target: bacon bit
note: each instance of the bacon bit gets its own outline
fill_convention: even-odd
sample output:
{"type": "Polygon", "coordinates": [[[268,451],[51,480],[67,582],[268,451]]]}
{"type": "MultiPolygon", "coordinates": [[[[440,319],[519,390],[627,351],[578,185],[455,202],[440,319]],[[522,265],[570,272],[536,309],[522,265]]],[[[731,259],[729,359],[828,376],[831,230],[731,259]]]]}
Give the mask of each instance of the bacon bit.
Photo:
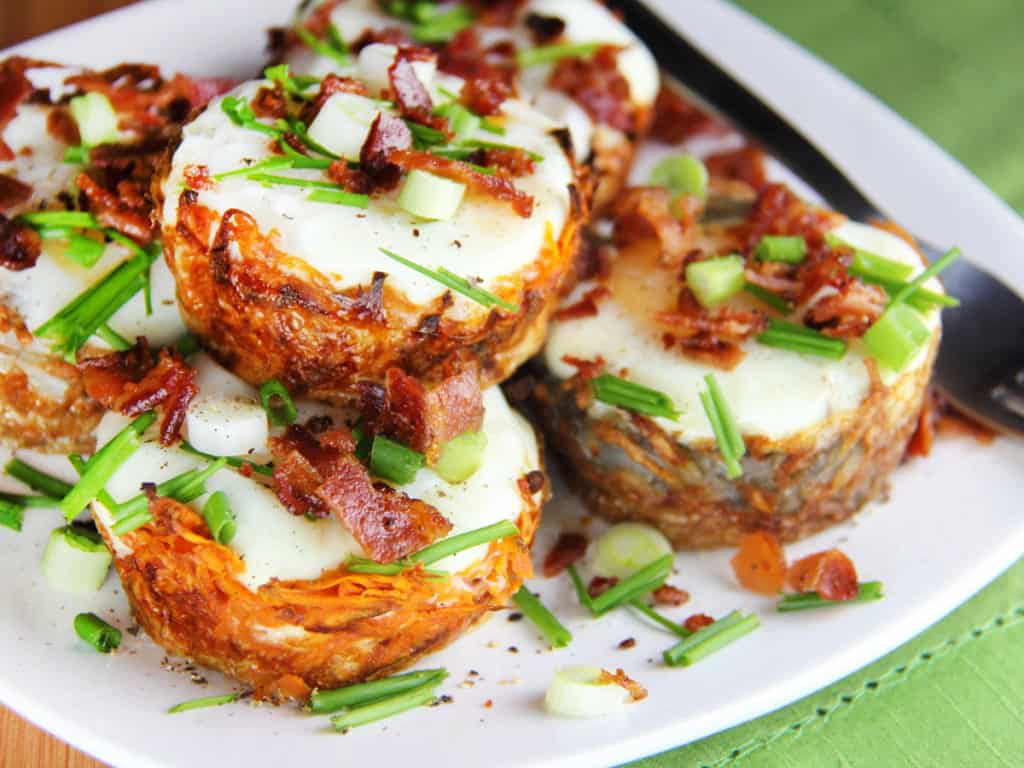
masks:
{"type": "Polygon", "coordinates": [[[612,216],[614,220],[614,240],[617,245],[622,246],[652,237],[657,239],[660,247],[662,261],[668,264],[679,263],[689,250],[689,240],[686,236],[683,222],[672,213],[672,191],[659,187],[633,187],[621,192],[612,207],[612,216]]]}
{"type": "Polygon", "coordinates": [[[713,177],[745,182],[756,191],[760,191],[765,187],[767,180],[764,162],[764,153],[758,148],[751,145],[747,145],[732,151],[715,154],[705,158],[704,162],[709,175],[713,177]]]}
{"type": "Polygon", "coordinates": [[[413,141],[411,131],[403,120],[382,111],[375,119],[360,152],[360,170],[367,180],[367,186],[371,189],[391,190],[397,186],[401,178],[401,168],[392,160],[392,153],[409,150],[413,141]]]}
{"type": "Polygon", "coordinates": [[[647,691],[642,685],[628,677],[620,667],[614,674],[602,669],[601,674],[596,682],[599,684],[614,684],[619,686],[629,693],[631,701],[636,702],[645,699],[648,695],[647,691]]]}
{"type": "MultiPolygon", "coordinates": [[[[417,60],[423,60],[425,56],[420,49],[405,47],[399,49],[392,64],[388,69],[388,78],[400,112],[402,116],[430,126],[433,120],[431,98],[426,88],[416,75],[413,62],[417,60]]],[[[433,58],[433,54],[429,54],[429,58],[433,58]]]]}
{"type": "Polygon", "coordinates": [[[444,443],[465,432],[479,430],[483,417],[483,405],[477,372],[471,369],[445,378],[437,385],[428,389],[420,380],[408,375],[398,368],[391,368],[386,371],[384,386],[367,382],[362,387],[361,407],[364,427],[370,434],[384,434],[434,459],[444,443]]]}
{"type": "Polygon", "coordinates": [[[786,580],[786,562],[782,547],[774,534],[766,531],[756,531],[745,535],[741,540],[738,552],[731,560],[732,567],[738,581],[743,587],[757,593],[767,595],[777,595],[782,589],[786,580]]]}
{"type": "Polygon", "coordinates": [[[491,709],[493,706],[493,701],[492,699],[488,699],[483,703],[483,707],[487,709],[491,709]]]}
{"type": "Polygon", "coordinates": [[[609,45],[602,47],[590,58],[563,58],[558,62],[548,80],[549,87],[564,92],[581,105],[594,121],[627,133],[635,131],[636,127],[635,115],[631,104],[629,84],[620,72],[617,65],[618,47],[609,45]]]}
{"type": "Polygon", "coordinates": [[[378,562],[392,562],[421,549],[450,531],[452,525],[433,506],[411,498],[383,484],[374,485],[366,469],[353,454],[355,445],[350,432],[343,428],[331,428],[311,421],[305,426],[291,425],[283,437],[271,440],[271,450],[275,460],[274,477],[275,489],[279,499],[293,514],[311,514],[322,517],[332,510],[371,558],[378,562]]]}
{"type": "Polygon", "coordinates": [[[743,342],[767,327],[767,319],[764,313],[753,310],[748,311],[722,306],[708,310],[699,305],[687,286],[680,291],[676,310],[657,312],[654,318],[660,323],[671,328],[671,332],[664,334],[663,343],[667,349],[678,347],[684,354],[725,370],[733,369],[744,356],[740,346],[743,342]]]}
{"type": "Polygon", "coordinates": [[[369,96],[368,90],[364,84],[359,81],[349,77],[341,77],[333,73],[329,73],[322,80],[317,95],[309,104],[305,106],[300,117],[307,126],[313,122],[326,102],[334,95],[338,93],[347,93],[360,96],[369,96]]]}
{"type": "Polygon", "coordinates": [[[655,604],[678,607],[688,602],[690,598],[690,594],[686,591],[667,584],[664,584],[653,591],[652,595],[655,604]]]}
{"type": "Polygon", "coordinates": [[[177,90],[185,94],[193,109],[204,106],[212,99],[234,88],[239,83],[235,78],[217,77],[202,78],[188,77],[177,73],[171,81],[177,90]]]}
{"type": "Polygon", "coordinates": [[[213,188],[214,182],[210,175],[208,166],[202,165],[189,164],[184,167],[183,177],[188,188],[196,190],[208,190],[213,188]]]}
{"type": "Polygon", "coordinates": [[[476,78],[466,80],[460,92],[460,102],[473,112],[479,115],[488,116],[496,114],[500,111],[501,104],[512,94],[512,88],[503,80],[496,78],[476,78]]]}
{"type": "Polygon", "coordinates": [[[25,70],[33,63],[28,59],[21,57],[11,57],[0,63],[0,161],[9,161],[14,159],[14,154],[8,145],[2,140],[2,134],[8,124],[15,116],[20,105],[30,94],[32,90],[31,83],[25,75],[25,70]]]}
{"type": "Polygon", "coordinates": [[[669,144],[678,144],[694,136],[706,133],[721,133],[728,129],[726,125],[684,98],[673,88],[661,85],[654,107],[654,114],[650,134],[654,138],[669,144]]]}
{"type": "Polygon", "coordinates": [[[578,372],[577,376],[584,382],[588,382],[603,373],[605,368],[605,360],[600,356],[593,360],[589,360],[568,355],[563,355],[562,360],[563,362],[576,368],[578,372]]]}
{"type": "Polygon", "coordinates": [[[691,615],[684,621],[682,626],[691,633],[696,632],[703,627],[712,625],[716,620],[706,614],[700,613],[691,615]]]}
{"type": "Polygon", "coordinates": [[[261,86],[252,100],[251,104],[254,114],[259,117],[282,119],[288,116],[288,102],[280,84],[276,84],[272,87],[268,86],[261,86]]]}
{"type": "Polygon", "coordinates": [[[81,144],[80,133],[76,122],[71,115],[68,109],[61,107],[53,107],[47,115],[47,133],[56,140],[70,146],[77,146],[81,144]]]}
{"type": "Polygon", "coordinates": [[[526,16],[524,21],[525,25],[532,35],[535,44],[540,45],[550,44],[560,38],[564,33],[566,25],[562,18],[542,15],[532,12],[526,16]]]}
{"type": "Polygon", "coordinates": [[[787,296],[791,296],[796,294],[800,287],[800,283],[793,279],[772,275],[749,268],[747,268],[744,273],[745,280],[774,293],[787,296]]]}
{"type": "Polygon", "coordinates": [[[836,293],[824,296],[813,304],[804,314],[804,322],[831,336],[845,338],[860,338],[878,318],[885,309],[887,299],[884,290],[878,286],[866,284],[858,280],[849,279],[836,293]]]}
{"type": "Polygon", "coordinates": [[[77,364],[83,375],[83,382],[87,393],[106,407],[134,417],[159,406],[163,411],[160,429],[160,443],[168,447],[179,439],[188,406],[198,392],[195,382],[196,371],[188,366],[177,351],[164,348],[157,354],[150,349],[144,338],[139,338],[132,349],[84,359],[77,364]]]}
{"type": "Polygon", "coordinates": [[[543,490],[547,483],[547,478],[544,472],[540,470],[532,470],[519,479],[522,486],[525,486],[526,493],[531,496],[538,493],[543,490]]]}
{"type": "Polygon", "coordinates": [[[26,202],[30,199],[33,191],[31,186],[11,176],[0,174],[0,211],[9,209],[26,202]]]}
{"type": "Polygon", "coordinates": [[[513,25],[517,18],[519,10],[525,5],[526,0],[468,0],[467,4],[473,11],[477,23],[484,26],[501,26],[508,27],[513,25]]]}
{"type": "Polygon", "coordinates": [[[514,50],[508,51],[498,45],[484,50],[476,29],[468,28],[457,33],[439,52],[438,66],[441,71],[463,78],[467,84],[473,83],[468,92],[464,90],[462,96],[465,104],[479,114],[486,115],[494,113],[502,100],[514,92],[518,68],[514,60],[514,50]],[[497,101],[500,92],[506,93],[497,101]]]}
{"type": "Polygon", "coordinates": [[[309,14],[304,23],[304,27],[317,38],[321,38],[325,37],[329,26],[331,22],[331,15],[335,7],[339,4],[340,0],[328,0],[320,4],[309,14]]]}
{"type": "Polygon", "coordinates": [[[398,47],[412,43],[411,38],[400,27],[392,26],[378,29],[372,28],[367,28],[348,46],[353,53],[358,53],[366,46],[377,43],[392,45],[398,47]]]}
{"type": "Polygon", "coordinates": [[[586,537],[578,533],[564,532],[559,535],[554,545],[545,558],[542,568],[543,575],[547,578],[551,578],[560,574],[566,570],[568,566],[576,562],[585,555],[588,543],[586,537]]]}
{"type": "Polygon", "coordinates": [[[791,565],[787,573],[787,579],[791,588],[800,593],[808,593],[815,592],[825,600],[836,601],[850,600],[858,595],[858,579],[855,566],[847,556],[837,549],[829,549],[803,558],[791,565]]]}
{"type": "Polygon", "coordinates": [[[605,286],[596,286],[585,293],[581,299],[573,304],[558,309],[554,315],[554,320],[561,321],[596,316],[598,312],[597,302],[611,295],[609,291],[605,286]]]}
{"type": "Polygon", "coordinates": [[[618,643],[617,647],[622,650],[631,649],[636,646],[636,642],[635,638],[630,637],[623,640],[618,643]]]}
{"type": "Polygon", "coordinates": [[[416,150],[399,150],[388,154],[388,159],[405,170],[419,169],[446,178],[466,184],[469,189],[510,204],[517,215],[523,218],[529,218],[532,214],[534,202],[533,197],[518,190],[510,180],[498,174],[489,175],[478,172],[463,162],[416,150]]]}
{"type": "Polygon", "coordinates": [[[495,169],[504,176],[511,178],[516,178],[533,173],[535,166],[534,161],[525,150],[518,148],[500,148],[496,149],[481,149],[471,155],[469,161],[475,164],[495,169]]]}
{"type": "Polygon", "coordinates": [[[41,253],[41,240],[39,234],[32,228],[21,222],[9,219],[0,212],[0,266],[11,271],[20,271],[34,267],[41,253]]]}
{"type": "Polygon", "coordinates": [[[143,246],[148,245],[156,236],[149,216],[149,212],[104,188],[87,173],[83,172],[78,175],[76,183],[87,199],[92,210],[100,224],[111,227],[143,246]]]}
{"type": "Polygon", "coordinates": [[[620,580],[616,577],[610,577],[594,576],[586,589],[588,594],[591,598],[596,598],[611,588],[617,585],[620,580]]]}

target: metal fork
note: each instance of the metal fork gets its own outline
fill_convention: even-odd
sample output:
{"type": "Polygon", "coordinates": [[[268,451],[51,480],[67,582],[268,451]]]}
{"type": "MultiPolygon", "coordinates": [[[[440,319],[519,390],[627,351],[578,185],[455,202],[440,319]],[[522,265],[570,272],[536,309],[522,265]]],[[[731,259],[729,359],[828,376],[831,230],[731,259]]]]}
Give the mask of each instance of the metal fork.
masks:
{"type": "MultiPolygon", "coordinates": [[[[996,430],[1024,437],[1024,301],[1016,293],[986,271],[961,259],[941,274],[948,291],[960,299],[961,306],[943,314],[943,334],[933,380],[941,392],[966,413],[996,430]]],[[[643,40],[665,71],[764,148],[822,196],[835,209],[858,221],[887,218],[814,144],[638,0],[612,0],[611,6],[622,13],[624,22],[643,40]]],[[[915,238],[931,262],[941,256],[941,251],[925,239],[915,238]]]]}

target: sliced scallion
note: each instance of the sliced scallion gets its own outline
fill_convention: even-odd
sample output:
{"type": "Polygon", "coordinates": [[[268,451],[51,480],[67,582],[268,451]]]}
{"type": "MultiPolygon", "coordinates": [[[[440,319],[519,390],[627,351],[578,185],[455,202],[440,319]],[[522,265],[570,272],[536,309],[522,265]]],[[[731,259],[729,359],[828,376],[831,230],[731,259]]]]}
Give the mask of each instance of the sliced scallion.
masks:
{"type": "Polygon", "coordinates": [[[863,342],[869,354],[892,371],[901,371],[914,360],[930,339],[932,331],[917,310],[908,305],[894,300],[864,334],[863,342]]]}
{"type": "Polygon", "coordinates": [[[399,208],[417,217],[432,220],[446,220],[454,216],[460,206],[466,190],[465,184],[435,175],[415,168],[407,174],[396,201],[399,208]]]}
{"type": "MultiPolygon", "coordinates": [[[[457,5],[449,10],[433,14],[428,18],[412,27],[410,34],[415,41],[422,43],[441,43],[449,41],[459,32],[471,26],[475,18],[471,10],[463,5],[457,5]]],[[[417,4],[426,7],[426,4],[417,4]]]]}
{"type": "Polygon", "coordinates": [[[728,478],[735,478],[743,475],[739,460],[746,452],[746,447],[735,419],[714,374],[709,373],[705,377],[708,389],[700,394],[700,398],[717,443],[721,455],[726,465],[728,478]]]}
{"type": "Polygon", "coordinates": [[[425,466],[425,459],[424,455],[382,435],[375,435],[371,448],[369,465],[371,473],[376,476],[399,485],[404,485],[413,481],[419,469],[425,466]]]}
{"type": "Polygon", "coordinates": [[[42,472],[29,465],[17,458],[13,458],[6,465],[4,471],[10,476],[20,481],[33,490],[57,500],[63,498],[71,489],[71,485],[57,478],[42,472]]]}
{"type": "Polygon", "coordinates": [[[183,702],[172,707],[167,710],[168,713],[173,714],[198,709],[224,705],[235,702],[242,696],[239,692],[222,695],[204,697],[183,702]]]}
{"type": "Polygon", "coordinates": [[[601,48],[602,43],[573,43],[555,44],[520,50],[516,54],[516,63],[523,68],[546,64],[553,64],[565,58],[586,58],[591,56],[601,48]]]}
{"type": "Polygon", "coordinates": [[[378,680],[355,684],[336,689],[314,691],[309,699],[310,710],[315,714],[330,714],[345,708],[360,706],[428,685],[435,686],[447,678],[448,672],[442,668],[420,670],[392,676],[378,680]]]}
{"type": "Polygon", "coordinates": [[[543,162],[544,156],[536,152],[512,145],[479,139],[467,139],[460,142],[460,146],[480,149],[507,150],[522,150],[533,162],[543,162]]]}
{"type": "Polygon", "coordinates": [[[120,646],[122,636],[120,630],[112,626],[93,613],[79,613],[74,620],[74,628],[78,637],[90,645],[100,653],[109,653],[120,646]]]}
{"type": "Polygon", "coordinates": [[[8,499],[0,499],[0,525],[14,531],[19,532],[21,531],[24,519],[24,507],[17,503],[8,499]]]}
{"type": "Polygon", "coordinates": [[[233,539],[236,529],[236,519],[230,508],[226,494],[222,491],[215,491],[204,504],[202,512],[203,517],[215,541],[220,544],[226,545],[233,539]]]}
{"type": "Polygon", "coordinates": [[[279,84],[284,92],[302,100],[306,100],[310,97],[305,93],[309,87],[319,84],[320,80],[315,77],[300,75],[292,75],[288,64],[284,63],[265,68],[263,75],[267,79],[279,84]]]}
{"type": "Polygon", "coordinates": [[[95,335],[107,343],[113,349],[119,351],[126,351],[132,348],[134,345],[118,333],[105,322],[97,330],[95,335]]]}
{"type": "Polygon", "coordinates": [[[911,297],[922,287],[925,282],[938,275],[953,263],[961,257],[960,248],[952,248],[912,280],[891,298],[892,303],[904,302],[911,297]]]}
{"type": "Polygon", "coordinates": [[[800,264],[806,257],[807,248],[805,239],[801,236],[764,235],[754,250],[754,256],[760,261],[778,262],[792,264],[800,264]]]}
{"type": "Polygon", "coordinates": [[[518,313],[520,309],[519,305],[511,304],[492,293],[473,284],[467,279],[454,274],[442,267],[435,271],[415,263],[387,249],[379,248],[379,250],[390,258],[419,273],[436,281],[487,308],[498,306],[512,313],[518,313]]]}
{"type": "MultiPolygon", "coordinates": [[[[936,308],[956,307],[960,305],[960,301],[956,297],[919,287],[914,292],[909,294],[903,299],[903,303],[921,312],[928,312],[936,308]]],[[[863,282],[880,286],[884,289],[890,298],[895,296],[908,287],[909,283],[900,281],[890,281],[866,275],[858,275],[863,282]]]]}
{"type": "Polygon", "coordinates": [[[86,593],[98,591],[106,580],[112,558],[101,538],[80,526],[70,525],[52,530],[42,557],[41,570],[48,583],[56,589],[71,593],[86,593]]]}
{"type": "Polygon", "coordinates": [[[828,600],[822,597],[817,592],[785,595],[777,604],[776,609],[780,612],[788,612],[838,606],[854,603],[872,602],[883,598],[883,585],[879,580],[869,582],[861,582],[858,586],[858,594],[850,600],[828,600]]]}
{"type": "Polygon", "coordinates": [[[118,142],[118,117],[109,99],[101,93],[89,92],[70,99],[69,105],[70,112],[77,125],[82,144],[87,147],[108,143],[118,142]]]}
{"type": "Polygon", "coordinates": [[[270,423],[275,426],[286,426],[294,423],[297,418],[297,410],[291,397],[284,385],[278,379],[271,379],[263,383],[259,390],[259,394],[261,405],[267,413],[270,423]]]}
{"type": "MultiPolygon", "coordinates": [[[[155,489],[155,496],[171,498],[181,503],[188,503],[205,493],[205,482],[211,477],[226,466],[228,460],[222,456],[201,470],[195,469],[181,473],[157,485],[155,489]]],[[[152,517],[149,511],[149,495],[142,493],[121,504],[116,504],[112,512],[115,516],[115,521],[110,530],[117,535],[123,535],[132,531],[151,521],[152,517]]]]}
{"type": "Polygon", "coordinates": [[[591,600],[590,607],[595,616],[600,616],[616,608],[652,591],[663,584],[671,570],[674,561],[672,554],[667,554],[644,567],[591,600]]]}
{"type": "Polygon", "coordinates": [[[341,713],[331,717],[332,726],[339,732],[344,732],[351,728],[384,719],[409,710],[434,702],[434,683],[426,683],[420,687],[363,705],[351,708],[341,713]]]}
{"type": "Polygon", "coordinates": [[[461,104],[452,101],[435,109],[435,113],[446,118],[450,129],[454,136],[454,141],[458,142],[467,138],[481,126],[481,118],[461,104]]]}
{"type": "Polygon", "coordinates": [[[593,600],[590,596],[588,590],[574,564],[570,564],[566,569],[572,582],[578,597],[580,604],[593,614],[593,600]]]}
{"type": "Polygon", "coordinates": [[[65,148],[63,156],[63,162],[69,164],[84,165],[88,163],[89,159],[89,151],[88,147],[82,146],[70,146],[65,148]]]}
{"type": "Polygon", "coordinates": [[[98,229],[99,224],[95,217],[90,213],[82,211],[38,211],[18,215],[18,220],[23,221],[37,228],[41,228],[98,229]]]}
{"type": "Polygon", "coordinates": [[[692,195],[702,199],[707,196],[708,173],[704,164],[694,156],[684,153],[679,153],[664,158],[653,169],[650,176],[650,183],[655,186],[664,187],[678,194],[692,195]]]}
{"type": "Polygon", "coordinates": [[[294,27],[295,34],[305,45],[316,53],[333,59],[342,66],[348,66],[351,62],[351,57],[340,33],[332,23],[328,28],[328,33],[323,40],[317,38],[301,24],[294,27]],[[334,27],[333,34],[330,27],[334,27]]]}
{"type": "Polygon", "coordinates": [[[770,318],[767,330],[756,337],[759,344],[837,360],[844,358],[847,348],[846,342],[841,339],[830,337],[805,326],[770,318]]]}
{"type": "Polygon", "coordinates": [[[857,249],[855,251],[848,269],[849,273],[858,277],[883,281],[900,282],[907,280],[913,272],[913,266],[906,263],[885,258],[869,252],[857,249]]]}
{"type": "Polygon", "coordinates": [[[315,189],[308,194],[306,199],[311,202],[325,203],[353,207],[363,209],[368,209],[370,200],[369,195],[350,192],[342,189],[315,189]]]}
{"type": "Polygon", "coordinates": [[[485,432],[465,432],[442,446],[440,455],[431,468],[435,473],[448,483],[456,484],[463,482],[473,475],[481,466],[487,444],[487,437],[485,432]]]}
{"type": "Polygon", "coordinates": [[[707,626],[703,627],[664,652],[662,657],[669,666],[689,666],[760,627],[760,619],[754,614],[744,616],[737,610],[707,626]]]}
{"type": "Polygon", "coordinates": [[[745,282],[744,291],[748,293],[777,311],[781,314],[788,314],[792,308],[790,304],[783,298],[769,291],[758,285],[749,282],[745,282]]]}
{"type": "Polygon", "coordinates": [[[569,630],[565,628],[553,613],[531,592],[523,585],[512,598],[522,612],[542,633],[551,645],[556,648],[566,647],[572,640],[572,635],[569,630]]]}
{"type": "Polygon", "coordinates": [[[685,277],[687,285],[697,300],[703,307],[710,308],[715,307],[743,290],[746,284],[744,276],[744,260],[738,254],[692,262],[686,266],[685,277]]]}
{"type": "Polygon", "coordinates": [[[223,458],[230,467],[239,468],[247,467],[254,472],[268,477],[273,475],[273,466],[270,464],[262,464],[238,457],[219,457],[200,451],[186,441],[182,441],[179,447],[184,451],[203,458],[213,461],[223,458]]]}
{"type": "Polygon", "coordinates": [[[596,399],[607,404],[617,406],[639,413],[674,420],[678,418],[679,414],[670,398],[663,393],[610,374],[603,374],[592,379],[590,383],[596,399]]]}
{"type": "Polygon", "coordinates": [[[221,109],[235,125],[251,130],[255,130],[272,136],[276,138],[280,137],[282,132],[278,128],[259,122],[251,106],[245,98],[234,96],[227,96],[221,100],[221,109]]]}
{"type": "Polygon", "coordinates": [[[610,526],[593,544],[593,571],[601,577],[621,579],[627,578],[651,563],[673,552],[672,545],[659,530],[647,524],[636,522],[624,522],[610,526]]]}
{"type": "Polygon", "coordinates": [[[692,633],[683,626],[675,622],[656,611],[640,598],[635,598],[628,602],[630,606],[641,613],[649,619],[670,632],[680,637],[689,637],[692,633]]]}

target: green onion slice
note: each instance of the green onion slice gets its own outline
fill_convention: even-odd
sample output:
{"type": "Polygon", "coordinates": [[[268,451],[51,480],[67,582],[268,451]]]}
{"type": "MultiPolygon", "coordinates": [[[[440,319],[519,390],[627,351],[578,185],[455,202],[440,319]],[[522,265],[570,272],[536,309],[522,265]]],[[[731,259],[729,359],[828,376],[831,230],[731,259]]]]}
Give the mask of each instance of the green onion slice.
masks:
{"type": "Polygon", "coordinates": [[[741,256],[735,255],[712,258],[700,261],[692,262],[686,266],[685,277],[687,285],[699,303],[706,308],[715,307],[743,290],[746,284],[744,273],[745,262],[741,256]]]}
{"type": "Polygon", "coordinates": [[[426,683],[421,686],[393,696],[360,706],[351,708],[344,712],[331,717],[332,726],[339,732],[344,732],[351,728],[384,719],[409,710],[434,702],[434,683],[426,683]]]}
{"type": "Polygon", "coordinates": [[[340,189],[336,190],[320,189],[315,189],[308,194],[306,199],[311,202],[315,202],[341,205],[363,209],[368,209],[370,198],[367,194],[354,193],[340,189]]]}
{"type": "Polygon", "coordinates": [[[463,433],[442,446],[440,455],[431,468],[435,473],[448,483],[457,484],[465,481],[477,472],[482,463],[487,444],[487,434],[481,431],[463,433]]]}
{"type": "Polygon", "coordinates": [[[689,666],[760,627],[760,619],[754,614],[744,616],[737,610],[710,625],[703,627],[664,652],[663,657],[668,666],[689,666]]]}
{"type": "Polygon", "coordinates": [[[770,318],[767,330],[756,337],[758,343],[795,352],[838,360],[845,356],[847,349],[847,343],[841,339],[830,337],[805,326],[770,318]]]}
{"type": "Polygon", "coordinates": [[[57,478],[42,472],[29,465],[17,458],[12,458],[5,467],[5,471],[8,475],[17,479],[33,490],[43,494],[50,498],[57,500],[62,499],[71,489],[71,485],[57,478]]]}
{"type": "Polygon", "coordinates": [[[293,28],[295,33],[303,44],[318,54],[334,59],[339,65],[348,66],[351,62],[351,56],[337,27],[332,22],[328,27],[327,34],[323,40],[317,38],[300,23],[293,28]]]}
{"type": "Polygon", "coordinates": [[[708,174],[707,170],[703,163],[694,156],[684,153],[679,153],[664,158],[653,169],[650,176],[650,183],[655,186],[665,187],[677,194],[687,194],[703,199],[707,196],[708,174]]]}
{"type": "Polygon", "coordinates": [[[228,502],[226,494],[222,491],[215,491],[207,500],[202,509],[203,517],[215,541],[223,545],[230,543],[236,533],[236,520],[228,502]]]}
{"type": "Polygon", "coordinates": [[[518,313],[520,309],[519,305],[512,304],[489,292],[473,284],[465,278],[460,277],[441,267],[436,271],[422,266],[384,248],[378,249],[390,258],[417,272],[438,282],[456,292],[487,308],[497,306],[513,313],[518,313]]]}
{"type": "Polygon", "coordinates": [[[627,578],[651,563],[673,552],[671,543],[659,530],[647,524],[635,522],[625,522],[616,524],[607,529],[594,543],[593,570],[598,576],[620,579],[627,578]]]}
{"type": "Polygon", "coordinates": [[[596,399],[607,404],[617,406],[639,413],[674,420],[678,418],[679,414],[670,398],[663,393],[610,374],[603,374],[592,379],[590,383],[596,399]]]}
{"type": "Polygon", "coordinates": [[[82,526],[70,525],[52,530],[42,557],[41,572],[49,584],[59,590],[71,593],[86,593],[98,591],[106,581],[112,558],[101,538],[94,532],[82,526]]]}
{"type": "Polygon", "coordinates": [[[654,561],[590,601],[590,608],[595,616],[600,616],[615,608],[630,602],[634,599],[650,592],[662,585],[670,572],[674,561],[672,554],[668,554],[654,561]]]}
{"type": "Polygon", "coordinates": [[[20,504],[6,498],[0,500],[0,525],[16,532],[20,532],[22,528],[24,517],[24,507],[20,504]]]}
{"type": "Polygon", "coordinates": [[[259,122],[251,106],[245,98],[234,96],[228,96],[221,100],[221,109],[236,126],[261,132],[279,138],[283,132],[278,128],[259,122]]]}
{"type": "Polygon", "coordinates": [[[960,249],[954,247],[918,275],[897,293],[892,299],[892,303],[904,302],[918,291],[924,283],[941,273],[961,256],[960,249]]]}
{"type": "Polygon", "coordinates": [[[777,604],[776,609],[780,612],[788,612],[838,606],[854,603],[872,602],[883,598],[883,584],[879,581],[871,581],[858,584],[858,593],[853,599],[838,601],[825,599],[815,592],[811,593],[793,594],[784,596],[777,604]]]}
{"type": "Polygon", "coordinates": [[[310,698],[310,710],[315,714],[331,714],[344,708],[360,706],[428,685],[434,687],[447,678],[448,672],[442,668],[421,670],[392,676],[378,680],[355,684],[336,689],[314,691],[310,698]]]}
{"type": "Polygon", "coordinates": [[[781,314],[787,314],[792,310],[792,306],[784,299],[776,294],[769,291],[758,285],[746,281],[743,290],[758,299],[758,300],[771,307],[781,314]]]}
{"type": "Polygon", "coordinates": [[[200,451],[186,441],[182,441],[179,445],[179,448],[186,452],[206,459],[212,461],[216,461],[222,458],[226,461],[227,465],[236,468],[241,468],[247,466],[254,472],[269,477],[273,476],[273,464],[261,464],[239,457],[220,457],[200,451]]]}
{"type": "Polygon", "coordinates": [[[516,63],[523,68],[547,64],[552,64],[564,58],[583,58],[590,57],[602,47],[601,43],[578,43],[554,44],[521,50],[516,53],[516,63]]]}
{"type": "Polygon", "coordinates": [[[847,271],[858,277],[884,281],[901,282],[907,280],[913,272],[913,266],[907,263],[891,260],[863,250],[856,249],[847,271]]]}
{"type": "Polygon", "coordinates": [[[292,75],[288,64],[283,63],[265,68],[263,75],[267,79],[279,84],[283,91],[301,100],[306,100],[310,98],[306,93],[307,88],[320,83],[320,78],[301,75],[292,75]]]}
{"type": "Polygon", "coordinates": [[[562,625],[554,614],[544,606],[542,602],[523,585],[512,598],[521,611],[537,627],[552,646],[556,648],[566,647],[572,641],[572,635],[569,630],[562,625]]]}
{"type": "MultiPolygon", "coordinates": [[[[458,5],[445,12],[434,13],[410,30],[410,34],[415,41],[422,43],[441,43],[449,41],[459,32],[469,27],[474,23],[475,17],[471,10],[463,5],[458,5]]],[[[432,7],[418,2],[417,7],[432,7]]]]}
{"type": "Polygon", "coordinates": [[[863,336],[863,342],[868,353],[886,367],[893,371],[902,371],[913,361],[931,338],[932,331],[918,311],[907,305],[894,300],[863,336]]]}
{"type": "Polygon", "coordinates": [[[259,393],[260,401],[262,406],[267,413],[270,423],[274,426],[286,426],[294,423],[297,418],[297,410],[291,397],[284,385],[277,379],[270,379],[260,386],[259,393]]]}
{"type": "Polygon", "coordinates": [[[629,601],[629,605],[655,623],[672,633],[680,637],[688,637],[693,634],[683,626],[673,621],[660,613],[656,611],[640,598],[635,598],[629,601]]]}
{"type": "Polygon", "coordinates": [[[78,636],[100,653],[109,653],[120,646],[122,637],[121,632],[93,613],[79,613],[74,620],[74,628],[78,636]]]}
{"type": "Polygon", "coordinates": [[[730,409],[713,373],[704,377],[709,389],[700,393],[700,398],[717,443],[721,455],[726,465],[728,478],[735,478],[743,475],[739,460],[746,452],[746,447],[730,409]]]}
{"type": "MultiPolygon", "coordinates": [[[[156,485],[155,495],[174,499],[182,503],[189,503],[205,493],[205,482],[227,464],[227,458],[221,457],[201,470],[189,470],[156,485]]],[[[125,502],[117,505],[111,510],[115,517],[115,522],[111,529],[116,535],[123,535],[132,531],[151,521],[152,517],[149,511],[149,497],[145,494],[140,494],[125,502]]]]}
{"type": "Polygon", "coordinates": [[[204,697],[180,703],[168,709],[167,712],[173,714],[204,708],[219,706],[235,702],[242,696],[236,692],[223,695],[204,697]]]}
{"type": "Polygon", "coordinates": [[[405,485],[413,481],[417,472],[426,464],[424,455],[382,435],[376,435],[373,440],[370,455],[370,471],[376,476],[399,485],[405,485]]]}
{"type": "Polygon", "coordinates": [[[801,236],[789,236],[765,235],[754,249],[754,257],[761,261],[781,262],[791,264],[799,264],[805,259],[807,251],[806,240],[801,236]]]}

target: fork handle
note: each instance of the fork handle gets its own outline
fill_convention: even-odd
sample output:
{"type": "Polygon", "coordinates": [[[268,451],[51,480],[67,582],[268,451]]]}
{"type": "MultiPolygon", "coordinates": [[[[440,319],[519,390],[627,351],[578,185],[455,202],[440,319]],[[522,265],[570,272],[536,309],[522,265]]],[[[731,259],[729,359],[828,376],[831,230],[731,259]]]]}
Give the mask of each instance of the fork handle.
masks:
{"type": "Polygon", "coordinates": [[[622,13],[624,22],[642,39],[662,68],[708,105],[723,115],[742,132],[752,137],[800,178],[824,197],[830,206],[853,219],[865,221],[884,217],[877,207],[839,170],[837,166],[810,141],[766,104],[704,54],[659,16],[638,0],[612,0],[610,7],[622,13]]]}

